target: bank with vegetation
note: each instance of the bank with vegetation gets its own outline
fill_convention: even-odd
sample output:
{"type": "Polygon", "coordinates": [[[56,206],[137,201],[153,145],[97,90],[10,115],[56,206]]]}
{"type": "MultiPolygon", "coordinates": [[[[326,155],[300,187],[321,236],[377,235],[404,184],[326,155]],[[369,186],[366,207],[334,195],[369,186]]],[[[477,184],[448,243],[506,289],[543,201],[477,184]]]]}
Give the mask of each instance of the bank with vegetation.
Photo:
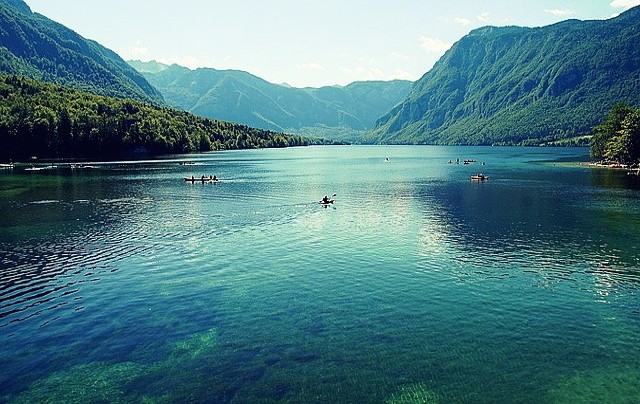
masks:
{"type": "Polygon", "coordinates": [[[594,128],[591,143],[590,153],[593,158],[602,162],[608,165],[616,165],[626,167],[637,167],[640,163],[640,108],[634,108],[623,103],[619,103],[614,106],[605,120],[594,128]]]}
{"type": "Polygon", "coordinates": [[[248,126],[199,117],[186,112],[129,99],[116,98],[97,95],[54,84],[29,79],[21,76],[0,74],[0,160],[23,160],[32,156],[52,158],[107,158],[148,154],[162,154],[200,152],[218,150],[302,146],[327,143],[325,141],[252,128],[248,126]]]}

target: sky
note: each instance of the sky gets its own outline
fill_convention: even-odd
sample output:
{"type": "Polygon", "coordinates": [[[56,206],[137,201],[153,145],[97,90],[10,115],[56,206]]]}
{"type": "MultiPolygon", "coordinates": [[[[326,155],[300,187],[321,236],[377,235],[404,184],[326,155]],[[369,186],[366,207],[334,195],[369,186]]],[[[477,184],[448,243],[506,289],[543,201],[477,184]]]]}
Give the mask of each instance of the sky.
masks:
{"type": "Polygon", "coordinates": [[[331,0],[61,0],[25,0],[31,9],[114,51],[126,60],[156,61],[168,64],[174,63],[193,69],[205,67],[221,70],[231,69],[246,71],[273,83],[302,87],[318,87],[330,85],[346,85],[354,81],[403,79],[415,81],[431,69],[437,60],[457,41],[474,29],[489,25],[539,27],[570,19],[590,20],[610,18],[636,5],[640,5],[640,0],[331,0]]]}

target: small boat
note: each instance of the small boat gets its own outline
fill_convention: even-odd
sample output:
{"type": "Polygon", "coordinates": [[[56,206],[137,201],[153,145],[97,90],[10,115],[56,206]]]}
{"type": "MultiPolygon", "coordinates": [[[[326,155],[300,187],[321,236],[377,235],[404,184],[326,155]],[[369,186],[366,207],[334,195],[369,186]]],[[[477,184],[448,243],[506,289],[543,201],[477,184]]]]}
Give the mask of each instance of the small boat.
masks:
{"type": "Polygon", "coordinates": [[[185,177],[184,180],[186,182],[209,182],[211,179],[207,177],[185,177]]]}
{"type": "Polygon", "coordinates": [[[80,164],[71,164],[70,167],[72,169],[93,169],[98,168],[95,166],[80,164]]]}
{"type": "Polygon", "coordinates": [[[489,178],[489,177],[481,173],[480,174],[474,175],[471,176],[471,180],[475,180],[480,181],[488,180],[489,178]]]}
{"type": "Polygon", "coordinates": [[[25,167],[25,171],[35,171],[50,170],[55,169],[58,167],[55,165],[51,165],[47,166],[33,166],[26,168],[25,167]]]}
{"type": "Polygon", "coordinates": [[[193,182],[191,183],[198,182],[203,182],[201,183],[210,182],[217,182],[220,180],[216,177],[184,177],[184,181],[187,182],[193,182]]]}

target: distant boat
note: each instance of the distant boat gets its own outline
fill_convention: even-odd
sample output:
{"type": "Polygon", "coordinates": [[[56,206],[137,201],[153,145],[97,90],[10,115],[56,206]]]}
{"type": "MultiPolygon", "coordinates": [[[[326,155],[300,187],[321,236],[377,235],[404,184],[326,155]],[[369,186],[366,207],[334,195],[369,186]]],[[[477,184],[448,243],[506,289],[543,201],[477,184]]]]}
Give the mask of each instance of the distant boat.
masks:
{"type": "Polygon", "coordinates": [[[0,168],[3,169],[10,169],[14,168],[14,164],[12,163],[6,164],[2,163],[4,164],[0,164],[0,168]]]}
{"type": "Polygon", "coordinates": [[[55,165],[50,165],[48,166],[41,166],[37,167],[33,166],[25,169],[25,171],[38,171],[55,169],[58,167],[55,165]]]}
{"type": "Polygon", "coordinates": [[[201,183],[210,182],[218,182],[219,180],[218,178],[214,176],[215,177],[184,177],[184,181],[193,183],[198,182],[203,182],[201,183]]]}
{"type": "Polygon", "coordinates": [[[71,164],[70,167],[72,169],[93,169],[98,168],[95,166],[80,164],[71,164]]]}
{"type": "Polygon", "coordinates": [[[489,178],[489,177],[481,173],[476,175],[471,176],[471,180],[475,180],[480,181],[488,180],[489,178]]]}

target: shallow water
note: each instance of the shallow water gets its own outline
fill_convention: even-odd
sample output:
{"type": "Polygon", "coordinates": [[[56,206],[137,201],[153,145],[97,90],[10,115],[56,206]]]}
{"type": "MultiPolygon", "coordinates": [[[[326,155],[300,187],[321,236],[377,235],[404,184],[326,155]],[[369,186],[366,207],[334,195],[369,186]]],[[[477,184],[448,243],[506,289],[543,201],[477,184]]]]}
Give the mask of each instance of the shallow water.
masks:
{"type": "Polygon", "coordinates": [[[631,401],[640,396],[640,182],[633,176],[570,164],[587,158],[587,149],[343,146],[224,152],[145,161],[92,164],[93,168],[0,172],[0,399],[12,402],[56,401],[167,402],[520,402],[631,401]],[[222,179],[217,183],[185,183],[181,178],[212,174],[222,179]],[[322,196],[335,194],[335,204],[325,207],[316,204],[322,196]],[[482,171],[491,177],[487,182],[470,181],[470,176],[482,171]],[[468,157],[477,163],[461,164],[468,157]],[[188,159],[195,165],[178,165],[188,159]]]}

